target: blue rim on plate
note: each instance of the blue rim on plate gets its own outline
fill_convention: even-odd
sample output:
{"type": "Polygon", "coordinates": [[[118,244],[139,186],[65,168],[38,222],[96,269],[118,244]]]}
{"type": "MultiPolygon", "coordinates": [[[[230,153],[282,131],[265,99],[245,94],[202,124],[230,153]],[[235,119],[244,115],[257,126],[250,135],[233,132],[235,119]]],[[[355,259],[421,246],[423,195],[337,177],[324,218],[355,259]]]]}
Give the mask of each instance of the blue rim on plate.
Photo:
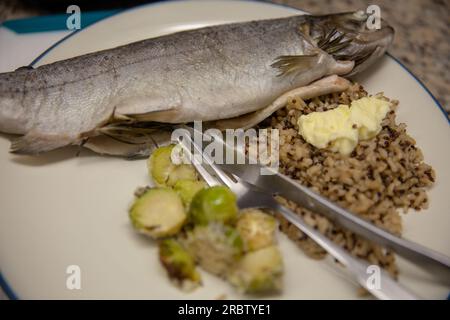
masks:
{"type": "MultiPolygon", "coordinates": [[[[66,26],[67,14],[57,14],[53,15],[41,16],[31,18],[7,20],[0,25],[18,34],[24,34],[45,32],[66,30],[66,26]]],[[[103,10],[83,12],[83,15],[81,21],[81,30],[92,24],[117,13],[124,10],[117,9],[112,10],[103,10]]]]}
{"type": "Polygon", "coordinates": [[[13,300],[17,300],[19,299],[11,287],[3,276],[1,272],[0,273],[0,286],[3,291],[8,298],[8,299],[13,300]]]}
{"type": "MultiPolygon", "coordinates": [[[[33,66],[56,47],[79,32],[85,30],[101,21],[115,16],[122,13],[127,12],[148,6],[160,5],[164,2],[177,2],[182,0],[160,0],[153,3],[145,4],[113,13],[112,15],[99,15],[98,20],[93,22],[81,29],[75,31],[62,38],[47,49],[31,62],[29,66],[33,66]]],[[[450,118],[443,107],[437,99],[420,79],[397,58],[388,53],[386,54],[401,66],[407,73],[411,75],[428,94],[432,99],[444,115],[449,125],[450,125],[450,118]]],[[[19,298],[2,274],[0,270],[0,287],[9,299],[14,300],[18,300],[19,298]]],[[[270,2],[267,0],[237,0],[236,2],[240,1],[255,2],[263,2],[275,6],[291,8],[295,10],[296,8],[281,4],[277,4],[270,2]]],[[[450,293],[446,299],[450,301],[450,293]]]]}

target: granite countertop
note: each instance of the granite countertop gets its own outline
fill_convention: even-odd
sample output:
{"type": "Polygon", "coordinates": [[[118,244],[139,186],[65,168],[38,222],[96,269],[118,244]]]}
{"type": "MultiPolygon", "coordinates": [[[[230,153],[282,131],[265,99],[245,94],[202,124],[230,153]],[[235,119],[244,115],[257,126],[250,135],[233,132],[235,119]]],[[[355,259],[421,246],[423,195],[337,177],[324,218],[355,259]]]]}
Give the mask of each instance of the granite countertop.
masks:
{"type": "MultiPolygon", "coordinates": [[[[397,1],[387,0],[271,0],[272,2],[292,6],[313,13],[320,14],[354,10],[359,9],[363,10],[372,4],[380,5],[382,18],[386,19],[396,29],[396,36],[394,42],[388,51],[405,64],[430,90],[450,116],[450,55],[450,0],[401,0],[397,1]]],[[[39,1],[13,0],[3,0],[0,4],[0,24],[3,20],[53,13],[57,10],[63,12],[62,7],[58,8],[55,3],[59,4],[64,1],[55,1],[51,7],[35,5],[39,1]]],[[[139,4],[150,1],[140,0],[128,1],[112,0],[107,2],[109,7],[114,6],[139,4]]],[[[95,2],[79,0],[74,3],[82,2],[83,6],[95,4],[94,9],[101,9],[102,1],[95,2]]]]}

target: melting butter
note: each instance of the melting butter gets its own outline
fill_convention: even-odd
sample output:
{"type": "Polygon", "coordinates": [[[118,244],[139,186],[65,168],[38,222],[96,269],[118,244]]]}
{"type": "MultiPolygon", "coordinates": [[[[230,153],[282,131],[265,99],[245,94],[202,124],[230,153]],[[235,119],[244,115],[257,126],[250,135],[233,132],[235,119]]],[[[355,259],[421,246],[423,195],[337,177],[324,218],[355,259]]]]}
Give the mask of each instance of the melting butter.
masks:
{"type": "Polygon", "coordinates": [[[346,155],[350,154],[356,146],[359,140],[367,140],[376,136],[381,130],[381,123],[389,110],[389,102],[375,97],[366,97],[353,101],[350,106],[340,105],[334,109],[322,112],[313,112],[307,115],[301,115],[298,121],[299,132],[307,142],[318,148],[328,148],[333,151],[346,155]]]}

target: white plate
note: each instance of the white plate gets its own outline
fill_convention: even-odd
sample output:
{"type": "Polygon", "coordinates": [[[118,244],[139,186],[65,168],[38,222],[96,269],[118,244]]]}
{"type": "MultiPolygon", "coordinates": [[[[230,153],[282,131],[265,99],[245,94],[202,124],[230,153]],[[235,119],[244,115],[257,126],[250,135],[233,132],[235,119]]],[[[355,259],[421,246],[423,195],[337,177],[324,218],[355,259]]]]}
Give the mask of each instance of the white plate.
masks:
{"type": "MultiPolygon", "coordinates": [[[[224,294],[229,298],[241,298],[228,285],[204,273],[204,287],[190,294],[182,293],[170,284],[158,261],[154,243],[133,233],[126,213],[135,188],[148,183],[145,162],[102,157],[85,152],[79,157],[74,157],[77,149],[71,148],[58,151],[36,158],[15,156],[8,153],[9,141],[5,138],[0,138],[0,258],[2,275],[18,298],[83,298],[212,299],[224,294]],[[66,285],[66,267],[77,264],[81,269],[81,290],[67,290],[66,285]]],[[[405,236],[450,256],[450,212],[448,196],[450,181],[448,166],[450,162],[449,138],[450,128],[446,118],[431,97],[419,83],[392,58],[387,57],[361,76],[360,80],[369,92],[384,91],[387,96],[401,100],[398,119],[407,123],[409,132],[424,152],[426,161],[434,167],[438,176],[436,184],[430,193],[431,207],[420,213],[412,212],[405,217],[405,236]]],[[[220,23],[286,16],[300,12],[289,8],[265,3],[228,1],[188,1],[153,4],[130,10],[97,23],[70,37],[45,54],[37,64],[42,64],[150,37],[190,28],[220,23]]],[[[286,265],[285,290],[279,298],[287,299],[342,298],[356,298],[355,287],[328,261],[318,262],[309,259],[283,236],[281,243],[286,265]]],[[[401,262],[402,276],[401,281],[423,297],[432,298],[445,298],[448,292],[446,288],[426,280],[411,267],[401,262]]]]}

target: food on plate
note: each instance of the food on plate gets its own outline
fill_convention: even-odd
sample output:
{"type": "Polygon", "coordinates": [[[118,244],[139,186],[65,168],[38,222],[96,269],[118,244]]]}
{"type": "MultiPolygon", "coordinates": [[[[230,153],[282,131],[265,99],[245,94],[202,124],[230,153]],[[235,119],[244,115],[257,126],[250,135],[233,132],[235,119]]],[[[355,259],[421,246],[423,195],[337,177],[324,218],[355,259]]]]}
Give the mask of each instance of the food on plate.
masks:
{"type": "Polygon", "coordinates": [[[220,222],[224,224],[233,224],[237,218],[238,212],[238,208],[236,202],[236,196],[230,189],[224,186],[216,186],[208,188],[199,191],[192,200],[189,212],[189,217],[193,222],[195,224],[202,225],[206,225],[212,222],[220,222]]]}
{"type": "Polygon", "coordinates": [[[170,238],[159,241],[159,257],[162,264],[166,270],[170,279],[179,287],[184,291],[191,291],[201,285],[201,276],[197,270],[195,262],[193,258],[185,248],[175,239],[170,238]]]}
{"type": "Polygon", "coordinates": [[[129,216],[132,223],[136,230],[153,238],[159,238],[174,235],[181,229],[187,218],[187,214],[184,207],[181,199],[176,192],[171,189],[165,188],[153,188],[147,190],[135,200],[129,211],[129,216]]]}
{"type": "Polygon", "coordinates": [[[172,282],[184,291],[190,291],[201,285],[201,277],[196,268],[197,265],[203,270],[227,281],[242,292],[264,294],[282,290],[283,261],[276,242],[276,235],[278,225],[274,217],[257,209],[238,210],[237,199],[230,189],[224,186],[209,187],[195,175],[189,176],[196,179],[186,179],[183,175],[173,174],[179,166],[174,164],[170,155],[175,146],[171,145],[158,148],[149,159],[150,167],[150,177],[166,187],[141,187],[135,192],[136,198],[130,209],[130,219],[134,228],[158,240],[160,260],[172,282]],[[168,184],[169,179],[174,183],[168,184]],[[154,168],[158,169],[155,175],[154,168]]]}
{"type": "Polygon", "coordinates": [[[239,233],[234,227],[218,222],[212,222],[206,225],[198,225],[188,232],[186,238],[183,242],[198,263],[202,268],[210,273],[225,279],[231,267],[236,264],[243,251],[243,247],[242,240],[239,233]]]}
{"type": "Polygon", "coordinates": [[[303,139],[317,148],[325,148],[329,147],[332,151],[339,152],[344,155],[350,154],[356,146],[359,140],[366,140],[375,137],[381,130],[381,122],[385,117],[389,109],[389,102],[375,97],[364,97],[360,99],[352,101],[350,106],[346,105],[342,105],[330,110],[319,112],[313,112],[306,115],[301,115],[298,120],[299,132],[303,139]]]}
{"type": "MultiPolygon", "coordinates": [[[[328,94],[303,101],[298,95],[290,97],[287,105],[258,125],[258,128],[278,129],[280,133],[280,171],[333,201],[379,226],[400,236],[402,230],[399,210],[413,208],[419,210],[428,206],[427,190],[435,181],[435,171],[423,161],[423,156],[414,139],[406,134],[406,125],[395,123],[395,112],[398,102],[387,98],[381,93],[371,96],[358,83],[352,83],[345,92],[328,94]],[[350,152],[342,152],[336,148],[328,148],[330,143],[318,147],[308,141],[306,136],[302,136],[302,118],[309,115],[318,119],[314,126],[320,127],[329,122],[339,123],[333,128],[337,131],[351,123],[358,137],[350,152]],[[326,119],[333,109],[341,113],[332,120],[326,119]],[[345,106],[344,112],[338,110],[345,106]]],[[[281,290],[283,267],[276,241],[277,221],[270,215],[255,209],[238,211],[235,197],[227,187],[200,187],[192,198],[189,208],[189,222],[175,236],[202,269],[226,279],[240,291],[247,293],[267,293],[281,290]]],[[[326,218],[278,196],[279,201],[292,209],[308,223],[356,256],[383,267],[395,277],[398,273],[393,252],[340,227],[326,218]]],[[[308,255],[318,260],[327,254],[324,250],[281,216],[277,215],[281,229],[308,255]]],[[[174,185],[186,183],[181,180],[174,185]]],[[[339,133],[331,132],[334,137],[339,133]]],[[[193,183],[200,180],[189,180],[193,183]]]]}
{"type": "Polygon", "coordinates": [[[279,292],[282,288],[283,262],[280,251],[277,246],[271,246],[262,248],[255,251],[247,252],[234,267],[229,276],[229,281],[240,290],[246,293],[258,293],[262,292],[266,293],[273,292],[279,292]]]}
{"type": "MultiPolygon", "coordinates": [[[[324,148],[317,148],[305,140],[299,133],[299,117],[316,112],[323,113],[336,108],[340,105],[351,105],[370,95],[360,85],[354,82],[347,91],[322,96],[304,101],[292,96],[286,107],[278,111],[259,126],[280,130],[280,171],[304,185],[321,194],[339,205],[364,218],[378,226],[398,235],[402,233],[402,219],[399,211],[411,209],[419,210],[428,206],[427,190],[435,183],[435,173],[432,167],[424,162],[423,156],[414,139],[406,133],[406,124],[396,122],[396,112],[398,101],[388,99],[381,93],[371,97],[388,102],[389,110],[381,122],[381,130],[376,129],[372,132],[378,132],[372,139],[359,140],[353,151],[347,155],[324,148]]],[[[280,198],[281,202],[292,209],[308,223],[356,256],[365,259],[374,264],[378,264],[395,276],[398,272],[393,252],[366,240],[350,231],[343,229],[325,217],[280,198]]],[[[326,254],[324,250],[286,220],[282,216],[278,216],[281,228],[308,255],[317,259],[323,258],[326,254]]],[[[362,111],[366,105],[361,104],[362,111]]]]}
{"type": "Polygon", "coordinates": [[[197,175],[195,170],[193,166],[189,164],[181,164],[177,165],[172,162],[171,157],[174,150],[175,145],[171,144],[157,149],[152,153],[147,162],[149,174],[153,179],[155,183],[159,186],[172,186],[179,180],[197,180],[197,175]]]}
{"type": "MultiPolygon", "coordinates": [[[[23,68],[0,75],[0,132],[23,135],[12,142],[11,151],[22,154],[37,154],[69,145],[80,145],[101,153],[132,157],[148,155],[154,145],[155,136],[163,135],[165,125],[190,122],[194,120],[213,121],[243,116],[241,124],[254,123],[255,118],[246,119],[246,115],[268,108],[263,114],[264,118],[274,111],[270,105],[280,96],[289,91],[310,85],[316,81],[330,75],[354,75],[365,69],[384,54],[393,39],[393,29],[383,20],[379,29],[367,28],[367,16],[362,11],[321,16],[301,15],[283,18],[221,25],[180,32],[76,57],[35,68],[23,68]]],[[[336,91],[323,85],[310,92],[313,96],[336,91]]]]}
{"type": "Polygon", "coordinates": [[[390,109],[390,103],[384,99],[376,97],[364,97],[359,99],[358,99],[351,102],[350,111],[350,119],[356,125],[358,132],[358,136],[360,140],[366,140],[374,138],[378,134],[379,134],[382,128],[381,123],[390,109]]]}
{"type": "Polygon", "coordinates": [[[278,226],[277,220],[273,216],[269,215],[258,209],[247,209],[241,211],[236,224],[236,227],[243,241],[245,250],[248,251],[252,251],[267,247],[276,243],[276,234],[278,226]]]}
{"type": "Polygon", "coordinates": [[[191,202],[194,197],[198,192],[206,187],[206,185],[203,181],[193,180],[181,179],[183,180],[179,180],[174,184],[173,188],[178,194],[181,198],[186,209],[188,210],[190,207],[191,202]]]}

